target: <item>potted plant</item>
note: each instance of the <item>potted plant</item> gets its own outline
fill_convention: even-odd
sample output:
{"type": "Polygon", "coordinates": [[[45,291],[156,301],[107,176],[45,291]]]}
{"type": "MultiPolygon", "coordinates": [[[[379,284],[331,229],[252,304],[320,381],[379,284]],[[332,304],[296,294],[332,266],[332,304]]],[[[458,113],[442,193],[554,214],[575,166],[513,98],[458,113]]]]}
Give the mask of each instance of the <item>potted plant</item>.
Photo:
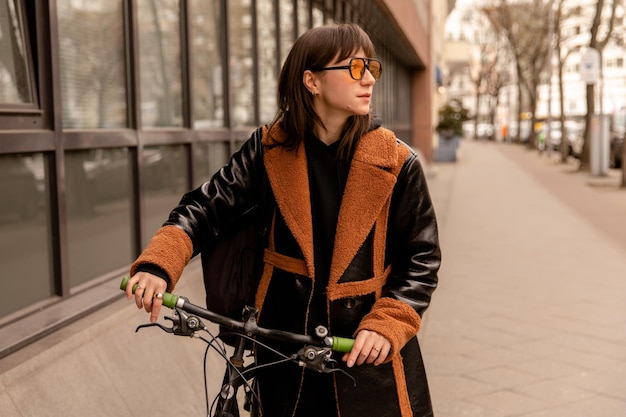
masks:
{"type": "Polygon", "coordinates": [[[439,111],[439,121],[436,127],[439,137],[437,153],[437,161],[456,161],[456,152],[459,145],[460,139],[463,135],[463,123],[470,119],[467,110],[458,99],[453,99],[442,107],[439,111]]]}

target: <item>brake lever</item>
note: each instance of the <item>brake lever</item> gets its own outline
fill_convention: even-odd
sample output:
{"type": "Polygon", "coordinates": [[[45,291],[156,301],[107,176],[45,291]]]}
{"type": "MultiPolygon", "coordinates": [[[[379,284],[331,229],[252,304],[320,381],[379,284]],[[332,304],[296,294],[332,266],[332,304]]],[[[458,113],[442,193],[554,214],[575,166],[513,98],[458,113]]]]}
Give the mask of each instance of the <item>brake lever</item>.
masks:
{"type": "Polygon", "coordinates": [[[324,347],[304,346],[294,355],[300,365],[314,370],[318,372],[331,374],[330,373],[340,372],[351,379],[354,386],[356,387],[356,381],[354,377],[344,370],[340,368],[326,366],[329,364],[334,364],[338,362],[332,358],[332,349],[329,347],[324,347]]]}
{"type": "Polygon", "coordinates": [[[356,379],[350,374],[346,371],[340,368],[323,368],[325,369],[321,372],[328,373],[333,373],[337,372],[341,373],[349,378],[352,382],[354,387],[358,386],[356,385],[356,379]]]}
{"type": "Polygon", "coordinates": [[[136,332],[143,328],[152,327],[154,326],[158,327],[165,332],[180,336],[193,336],[197,330],[204,330],[206,327],[203,321],[195,316],[191,316],[182,310],[175,308],[173,317],[167,316],[163,318],[172,322],[172,326],[170,328],[159,323],[151,323],[139,325],[136,329],[136,332]]]}
{"type": "MultiPolygon", "coordinates": [[[[138,325],[135,331],[136,332],[143,328],[153,327],[154,326],[158,327],[162,330],[167,333],[174,333],[173,327],[171,328],[165,326],[159,323],[147,323],[149,324],[144,324],[138,325]]],[[[165,319],[169,319],[169,317],[165,317],[165,319]]]]}

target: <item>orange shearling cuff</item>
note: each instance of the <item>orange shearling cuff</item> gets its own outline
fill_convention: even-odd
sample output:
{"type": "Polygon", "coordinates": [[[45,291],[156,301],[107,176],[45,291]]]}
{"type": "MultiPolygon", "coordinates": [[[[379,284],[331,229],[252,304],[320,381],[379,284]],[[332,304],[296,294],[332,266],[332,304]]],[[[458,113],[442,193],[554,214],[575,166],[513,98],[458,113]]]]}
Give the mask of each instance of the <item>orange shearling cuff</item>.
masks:
{"type": "Polygon", "coordinates": [[[386,361],[390,361],[394,355],[398,354],[405,344],[418,333],[421,325],[421,319],[417,312],[405,303],[388,297],[384,297],[377,300],[371,310],[361,321],[355,334],[362,330],[367,330],[376,332],[385,337],[391,344],[391,351],[386,361]]]}
{"type": "Polygon", "coordinates": [[[134,275],[139,265],[146,264],[150,264],[158,266],[166,272],[170,280],[168,291],[173,290],[181,275],[185,267],[191,258],[193,253],[193,245],[190,238],[183,230],[176,226],[168,225],[159,229],[152,238],[148,245],[139,257],[135,261],[132,265],[130,271],[131,276],[134,275]]]}

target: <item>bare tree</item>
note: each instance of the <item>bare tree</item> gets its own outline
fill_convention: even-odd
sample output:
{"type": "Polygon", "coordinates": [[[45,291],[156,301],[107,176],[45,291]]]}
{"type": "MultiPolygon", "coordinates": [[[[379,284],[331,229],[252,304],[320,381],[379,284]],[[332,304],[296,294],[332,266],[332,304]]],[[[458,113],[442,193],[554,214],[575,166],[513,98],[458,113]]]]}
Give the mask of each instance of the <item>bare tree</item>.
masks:
{"type": "MultiPolygon", "coordinates": [[[[488,17],[494,28],[506,36],[515,61],[515,65],[518,81],[518,109],[522,109],[522,90],[526,93],[531,114],[531,123],[534,127],[536,123],[536,111],[538,96],[538,88],[542,80],[542,76],[547,65],[549,43],[548,38],[548,22],[545,18],[548,14],[548,4],[542,0],[532,0],[509,3],[505,0],[501,0],[497,5],[484,7],[483,11],[488,17]]],[[[535,147],[535,139],[533,134],[528,143],[529,147],[535,147]]],[[[518,132],[518,138],[521,128],[518,132]]]]}
{"type": "MultiPolygon", "coordinates": [[[[509,7],[504,0],[497,6],[483,7],[482,11],[487,17],[491,24],[492,28],[500,34],[504,34],[509,43],[509,48],[514,59],[517,77],[517,104],[516,121],[521,127],[520,116],[523,106],[523,93],[522,84],[520,81],[520,68],[517,63],[520,58],[520,53],[519,48],[516,48],[516,43],[512,42],[513,36],[513,29],[506,30],[505,28],[511,28],[513,21],[509,7]]],[[[515,141],[519,142],[521,138],[521,129],[517,128],[515,141]]]]}
{"type": "MultiPolygon", "coordinates": [[[[466,22],[471,20],[471,25],[466,25],[463,31],[463,37],[469,40],[472,46],[469,62],[469,78],[474,88],[474,113],[471,118],[474,122],[474,137],[478,136],[479,122],[486,122],[494,127],[499,92],[502,87],[502,62],[506,60],[508,44],[503,44],[503,35],[492,28],[489,19],[483,14],[481,8],[471,7],[465,11],[463,18],[466,22]]],[[[493,138],[493,132],[490,137],[493,138]]]]}
{"type": "Polygon", "coordinates": [[[475,34],[474,39],[474,44],[477,48],[476,53],[476,57],[470,61],[470,78],[475,87],[475,96],[474,133],[474,138],[478,137],[478,131],[480,102],[480,98],[487,93],[489,80],[496,66],[498,55],[493,42],[488,32],[483,29],[479,29],[475,34]]]}
{"type": "Polygon", "coordinates": [[[568,135],[567,127],[565,123],[565,105],[564,101],[565,97],[564,80],[564,68],[569,56],[580,49],[580,45],[575,45],[570,42],[571,38],[575,36],[575,32],[566,32],[569,21],[581,16],[581,7],[566,8],[568,0],[558,0],[554,18],[555,50],[557,58],[557,66],[559,97],[560,121],[562,129],[562,138],[560,148],[561,162],[567,162],[570,152],[570,145],[567,139],[568,135]]]}
{"type": "Polygon", "coordinates": [[[489,124],[495,127],[497,124],[496,117],[500,99],[500,92],[506,85],[510,83],[510,69],[508,66],[508,45],[503,37],[499,36],[495,38],[493,47],[495,51],[489,64],[489,71],[484,79],[483,94],[489,97],[489,124]]]}

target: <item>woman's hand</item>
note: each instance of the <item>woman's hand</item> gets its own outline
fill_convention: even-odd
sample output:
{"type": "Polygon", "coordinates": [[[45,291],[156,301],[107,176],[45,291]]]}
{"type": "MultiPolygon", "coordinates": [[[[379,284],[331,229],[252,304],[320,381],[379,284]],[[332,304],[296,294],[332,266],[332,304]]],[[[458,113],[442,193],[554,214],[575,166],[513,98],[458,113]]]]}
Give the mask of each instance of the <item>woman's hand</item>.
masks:
{"type": "Polygon", "coordinates": [[[355,364],[360,365],[364,363],[373,364],[376,366],[384,362],[390,352],[391,344],[386,338],[376,332],[365,330],[360,330],[356,337],[354,345],[351,351],[343,356],[342,360],[347,363],[347,367],[351,367],[355,364]]]}
{"type": "Polygon", "coordinates": [[[131,300],[134,296],[136,305],[139,309],[144,308],[146,312],[150,313],[150,322],[154,323],[157,321],[162,304],[162,293],[166,292],[167,286],[166,281],[159,277],[146,272],[138,272],[129,279],[126,288],[127,299],[131,300]],[[138,285],[133,296],[132,289],[135,284],[138,285]]]}

